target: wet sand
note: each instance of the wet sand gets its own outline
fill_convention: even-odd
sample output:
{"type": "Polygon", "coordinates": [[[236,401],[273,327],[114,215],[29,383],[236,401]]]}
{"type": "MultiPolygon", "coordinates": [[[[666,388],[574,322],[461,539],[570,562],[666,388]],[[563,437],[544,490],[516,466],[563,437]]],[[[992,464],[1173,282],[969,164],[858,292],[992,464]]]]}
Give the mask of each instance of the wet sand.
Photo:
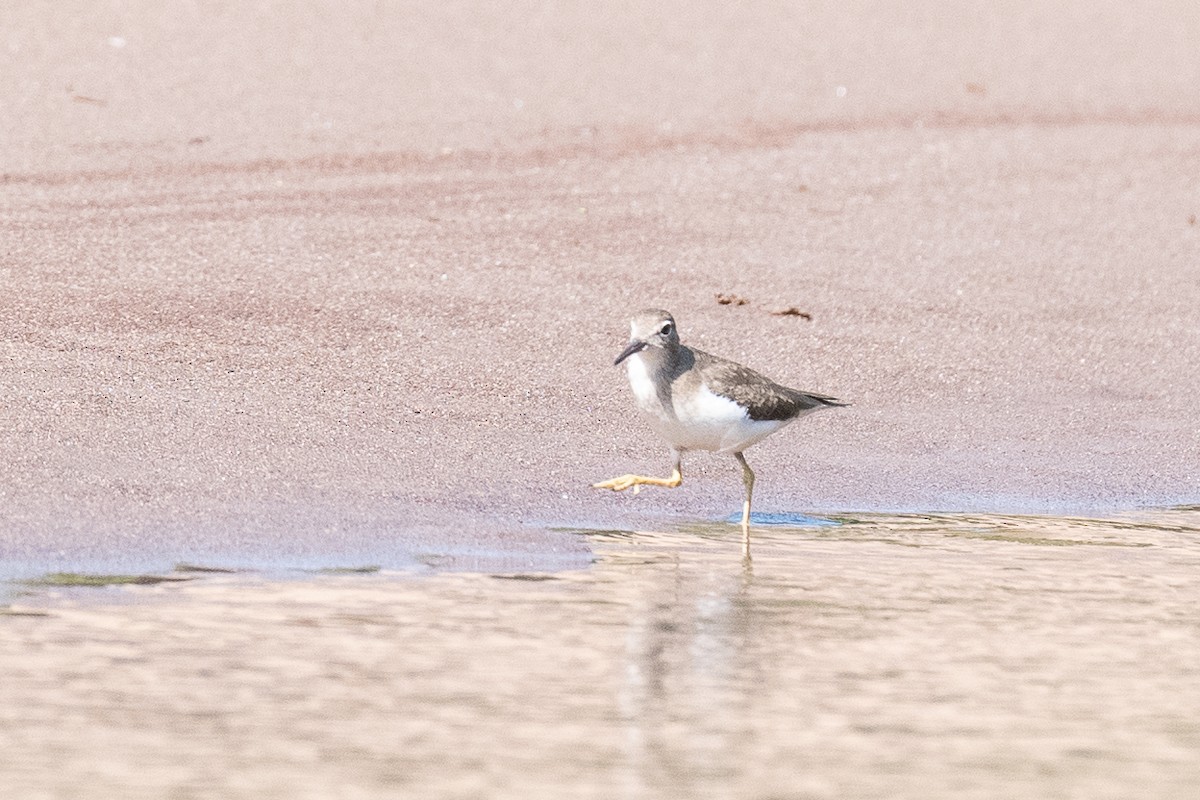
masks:
{"type": "Polygon", "coordinates": [[[614,542],[563,528],[669,531],[722,519],[741,504],[737,466],[703,454],[687,459],[683,488],[618,497],[587,486],[618,473],[667,469],[666,450],[632,414],[623,375],[611,366],[636,309],[669,307],[689,343],[745,362],[784,382],[855,403],[805,420],[750,451],[761,512],[906,511],[1112,513],[1200,500],[1199,322],[1200,11],[1170,0],[1129,10],[1118,2],[857,8],[839,5],[671,3],[597,13],[592,5],[254,4],[160,8],[147,3],[23,4],[7,13],[0,53],[0,579],[25,579],[55,572],[165,574],[181,562],[254,572],[169,586],[8,598],[23,615],[0,617],[5,725],[3,782],[49,798],[99,787],[121,796],[329,796],[337,786],[379,797],[398,785],[469,797],[490,786],[654,796],[674,780],[768,796],[969,796],[999,782],[1041,796],[1179,796],[1196,781],[1194,629],[1178,619],[1179,598],[1194,598],[1192,533],[1088,526],[1076,547],[1046,544],[1067,522],[1046,517],[1020,542],[953,536],[957,517],[906,550],[907,523],[873,523],[877,541],[767,532],[751,577],[701,530],[614,542]],[[578,779],[540,772],[542,750],[578,758],[578,779]],[[476,693],[492,663],[503,667],[515,694],[476,693]],[[406,576],[312,577],[329,568],[377,567],[406,576]],[[482,737],[523,730],[488,752],[482,737]]]}
{"type": "Polygon", "coordinates": [[[0,768],[11,796],[159,798],[495,797],[766,798],[1191,798],[1199,777],[1200,637],[1193,606],[1200,589],[1200,512],[1193,510],[1099,520],[983,516],[854,516],[833,527],[759,531],[752,562],[742,562],[736,526],[694,526],[670,532],[580,531],[597,560],[589,568],[551,573],[428,572],[278,581],[212,575],[184,585],[75,593],[39,587],[13,605],[23,616],[1,617],[0,768]]]}

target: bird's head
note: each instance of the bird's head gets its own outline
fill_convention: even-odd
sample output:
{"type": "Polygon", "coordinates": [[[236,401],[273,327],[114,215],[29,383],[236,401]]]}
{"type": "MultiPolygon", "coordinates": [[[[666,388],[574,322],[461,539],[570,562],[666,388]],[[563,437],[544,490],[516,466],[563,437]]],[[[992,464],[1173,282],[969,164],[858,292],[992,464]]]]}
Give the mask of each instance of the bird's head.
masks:
{"type": "Polygon", "coordinates": [[[614,364],[618,364],[633,355],[645,351],[656,352],[660,354],[668,353],[679,347],[680,341],[675,321],[669,312],[659,309],[649,309],[638,313],[631,321],[631,338],[627,347],[615,360],[614,364]]]}

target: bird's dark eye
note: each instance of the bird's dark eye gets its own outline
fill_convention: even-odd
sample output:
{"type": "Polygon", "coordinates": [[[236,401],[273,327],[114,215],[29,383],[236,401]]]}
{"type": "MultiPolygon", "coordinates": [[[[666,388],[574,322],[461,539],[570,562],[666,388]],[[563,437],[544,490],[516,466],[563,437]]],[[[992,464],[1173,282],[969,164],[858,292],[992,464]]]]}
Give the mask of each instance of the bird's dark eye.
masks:
{"type": "Polygon", "coordinates": [[[661,327],[660,334],[665,336],[669,336],[673,328],[672,323],[668,322],[661,327]]]}

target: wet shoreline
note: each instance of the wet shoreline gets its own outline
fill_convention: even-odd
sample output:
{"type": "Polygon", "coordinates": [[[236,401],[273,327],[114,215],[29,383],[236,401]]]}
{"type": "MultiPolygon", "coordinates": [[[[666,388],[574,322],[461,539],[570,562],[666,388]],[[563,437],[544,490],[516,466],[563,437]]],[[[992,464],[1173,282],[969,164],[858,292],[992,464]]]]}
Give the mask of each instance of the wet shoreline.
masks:
{"type": "MultiPolygon", "coordinates": [[[[394,537],[387,550],[369,550],[353,555],[311,551],[303,555],[221,554],[141,561],[134,555],[110,562],[66,561],[1,562],[0,581],[14,591],[29,595],[78,590],[116,588],[178,584],[215,578],[226,581],[305,580],[351,575],[409,578],[457,572],[493,575],[545,575],[593,568],[596,557],[590,544],[593,540],[654,538],[660,535],[631,528],[555,525],[523,527],[527,539],[519,547],[507,547],[503,529],[490,529],[486,540],[501,547],[470,548],[439,546],[434,535],[423,549],[413,549],[404,536],[394,537]],[[554,548],[539,548],[540,536],[560,543],[554,548]]],[[[1093,516],[943,512],[877,512],[816,515],[788,512],[754,512],[751,557],[756,543],[788,537],[797,548],[805,543],[829,540],[854,542],[865,538],[910,547],[924,535],[941,538],[1052,546],[1080,545],[1130,547],[1150,546],[1121,536],[1120,531],[1158,530],[1196,533],[1200,505],[1118,511],[1093,516]],[[1088,540],[1071,539],[1069,533],[1073,528],[1092,532],[1088,540]],[[1105,538],[1096,534],[1097,528],[1109,532],[1105,538]]],[[[719,521],[678,521],[660,529],[678,537],[697,536],[699,541],[729,545],[742,542],[738,513],[719,521]]]]}
{"type": "Polygon", "coordinates": [[[1191,711],[1200,701],[1199,646],[1192,599],[1200,593],[1200,511],[1194,508],[1140,512],[1106,520],[988,515],[855,515],[832,527],[758,529],[752,560],[741,558],[738,526],[699,524],[661,532],[582,531],[595,561],[581,570],[327,574],[292,580],[216,573],[187,583],[71,591],[13,604],[0,619],[0,703],[11,738],[0,759],[9,789],[27,796],[94,791],[136,799],[169,795],[313,798],[351,791],[363,796],[457,797],[481,792],[526,797],[708,797],[747,796],[987,798],[997,795],[1189,798],[1199,777],[1200,729],[1191,711]]]}

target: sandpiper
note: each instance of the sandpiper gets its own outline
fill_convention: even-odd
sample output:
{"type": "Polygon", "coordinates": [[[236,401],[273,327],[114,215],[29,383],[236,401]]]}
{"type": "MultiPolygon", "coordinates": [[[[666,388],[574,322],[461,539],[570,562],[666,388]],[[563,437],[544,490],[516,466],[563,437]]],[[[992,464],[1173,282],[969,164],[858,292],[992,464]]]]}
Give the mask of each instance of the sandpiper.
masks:
{"type": "Polygon", "coordinates": [[[625,362],[636,402],[654,430],[668,442],[673,462],[671,478],[662,478],[628,474],[592,485],[616,491],[646,485],[674,488],[682,484],[681,454],[692,449],[732,454],[742,467],[745,492],[741,525],[748,541],[751,503],[755,477],[742,452],[803,415],[820,409],[849,405],[834,398],[784,387],[743,365],[682,345],[673,315],[661,309],[648,309],[637,314],[631,321],[631,341],[613,364],[625,362]]]}

